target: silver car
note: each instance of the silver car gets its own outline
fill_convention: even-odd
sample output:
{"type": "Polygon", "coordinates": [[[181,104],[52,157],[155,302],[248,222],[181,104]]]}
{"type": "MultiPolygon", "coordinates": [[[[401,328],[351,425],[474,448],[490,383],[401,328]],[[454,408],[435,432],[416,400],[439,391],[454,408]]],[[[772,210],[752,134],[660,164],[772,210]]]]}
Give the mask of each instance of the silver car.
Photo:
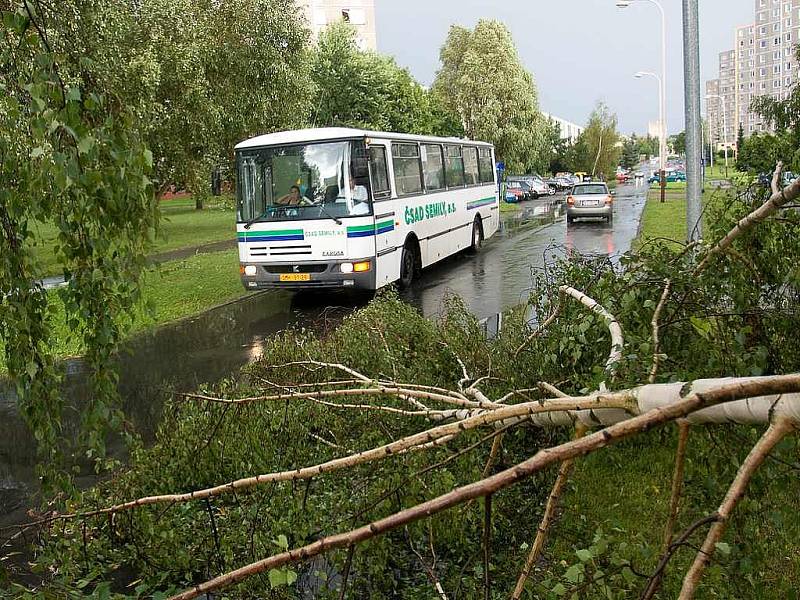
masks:
{"type": "Polygon", "coordinates": [[[567,198],[567,222],[571,223],[577,218],[603,218],[609,223],[613,220],[613,192],[609,192],[607,185],[601,182],[575,184],[567,198]]]}

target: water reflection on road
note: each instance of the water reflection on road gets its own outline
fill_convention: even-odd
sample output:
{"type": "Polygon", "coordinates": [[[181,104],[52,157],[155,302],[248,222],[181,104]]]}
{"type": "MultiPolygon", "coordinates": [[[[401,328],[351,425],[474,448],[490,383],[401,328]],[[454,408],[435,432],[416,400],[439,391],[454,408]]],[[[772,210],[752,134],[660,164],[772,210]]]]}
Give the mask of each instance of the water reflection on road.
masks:
{"type": "MultiPolygon", "coordinates": [[[[356,305],[350,297],[312,294],[295,296],[281,292],[267,292],[246,297],[242,300],[138,336],[126,345],[120,359],[120,390],[124,409],[139,432],[149,437],[156,428],[165,389],[191,390],[202,384],[217,382],[259,356],[265,339],[294,324],[324,329],[335,324],[356,305]]],[[[438,314],[448,293],[461,295],[478,318],[488,318],[525,300],[532,284],[532,269],[543,269],[553,258],[568,249],[590,254],[606,254],[615,259],[628,250],[637,231],[646,189],[627,186],[619,189],[615,207],[614,225],[599,223],[577,223],[567,227],[562,196],[524,203],[520,211],[505,217],[502,228],[477,256],[458,255],[425,271],[420,281],[401,295],[428,316],[438,314]]],[[[20,520],[30,492],[36,488],[33,469],[35,456],[34,443],[17,413],[14,387],[0,380],[0,523],[20,520]]],[[[79,406],[86,398],[84,363],[78,359],[68,361],[65,394],[69,403],[79,406]]]]}

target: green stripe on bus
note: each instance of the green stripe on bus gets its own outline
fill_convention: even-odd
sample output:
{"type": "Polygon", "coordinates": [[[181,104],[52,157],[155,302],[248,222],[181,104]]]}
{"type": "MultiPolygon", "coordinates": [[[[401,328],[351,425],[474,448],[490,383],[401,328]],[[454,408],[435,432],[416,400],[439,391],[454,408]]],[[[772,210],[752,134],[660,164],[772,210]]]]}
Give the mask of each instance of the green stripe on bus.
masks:
{"type": "Polygon", "coordinates": [[[356,232],[371,231],[374,229],[375,225],[371,224],[366,225],[352,226],[347,227],[347,232],[350,233],[356,232]]]}
{"type": "Polygon", "coordinates": [[[380,228],[393,225],[394,223],[393,219],[388,219],[388,220],[380,222],[375,225],[376,228],[380,228]]]}
{"type": "Polygon", "coordinates": [[[296,229],[294,230],[284,230],[262,231],[254,231],[240,232],[238,233],[239,237],[246,237],[250,236],[255,237],[283,236],[294,235],[304,235],[304,231],[301,229],[296,229]]]}

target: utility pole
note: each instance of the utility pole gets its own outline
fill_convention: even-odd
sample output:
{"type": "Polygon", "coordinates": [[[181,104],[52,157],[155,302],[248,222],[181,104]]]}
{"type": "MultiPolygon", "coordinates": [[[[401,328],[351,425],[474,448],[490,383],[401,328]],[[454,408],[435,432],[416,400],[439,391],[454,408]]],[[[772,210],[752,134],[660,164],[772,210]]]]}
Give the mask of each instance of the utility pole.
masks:
{"type": "Polygon", "coordinates": [[[686,206],[687,240],[694,241],[702,238],[702,227],[701,218],[702,214],[701,197],[702,188],[701,165],[701,108],[699,42],[699,29],[698,0],[683,0],[684,75],[685,97],[686,165],[687,185],[686,206]]]}

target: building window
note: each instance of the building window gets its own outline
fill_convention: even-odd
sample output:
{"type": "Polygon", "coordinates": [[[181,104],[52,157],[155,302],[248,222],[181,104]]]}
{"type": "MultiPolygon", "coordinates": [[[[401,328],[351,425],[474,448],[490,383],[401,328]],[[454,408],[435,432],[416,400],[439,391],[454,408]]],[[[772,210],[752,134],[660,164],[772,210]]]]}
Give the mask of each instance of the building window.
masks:
{"type": "Polygon", "coordinates": [[[773,81],[773,88],[779,88],[781,85],[781,83],[780,79],[777,79],[773,81]]]}
{"type": "Polygon", "coordinates": [[[791,84],[791,77],[786,77],[785,80],[785,84],[786,86],[790,86],[791,84]]]}
{"type": "Polygon", "coordinates": [[[791,32],[787,33],[786,32],[785,37],[784,35],[786,41],[791,41],[792,36],[791,33],[791,32]]]}
{"type": "Polygon", "coordinates": [[[780,24],[776,22],[776,23],[773,24],[773,32],[777,32],[780,31],[780,24]]]}
{"type": "Polygon", "coordinates": [[[342,18],[345,22],[350,23],[354,25],[366,25],[366,17],[364,9],[356,9],[346,8],[341,10],[342,18]]]}
{"type": "Polygon", "coordinates": [[[779,74],[781,71],[781,67],[779,64],[773,66],[773,74],[779,74]]]}
{"type": "Polygon", "coordinates": [[[765,68],[761,68],[759,72],[761,77],[765,77],[766,75],[766,70],[765,68]]]}

